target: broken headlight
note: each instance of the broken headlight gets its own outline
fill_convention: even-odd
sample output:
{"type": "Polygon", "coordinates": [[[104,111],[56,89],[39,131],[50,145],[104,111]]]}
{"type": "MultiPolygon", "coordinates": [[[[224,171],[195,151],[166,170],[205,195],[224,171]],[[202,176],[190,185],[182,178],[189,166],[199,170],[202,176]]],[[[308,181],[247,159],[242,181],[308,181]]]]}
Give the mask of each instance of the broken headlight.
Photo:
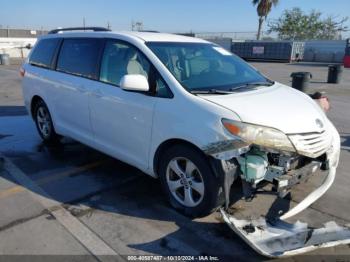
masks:
{"type": "Polygon", "coordinates": [[[247,143],[257,145],[282,151],[295,152],[295,148],[294,147],[287,136],[282,132],[278,130],[273,128],[256,125],[241,122],[227,119],[222,119],[222,123],[225,127],[227,131],[234,135],[238,137],[247,143]]]}

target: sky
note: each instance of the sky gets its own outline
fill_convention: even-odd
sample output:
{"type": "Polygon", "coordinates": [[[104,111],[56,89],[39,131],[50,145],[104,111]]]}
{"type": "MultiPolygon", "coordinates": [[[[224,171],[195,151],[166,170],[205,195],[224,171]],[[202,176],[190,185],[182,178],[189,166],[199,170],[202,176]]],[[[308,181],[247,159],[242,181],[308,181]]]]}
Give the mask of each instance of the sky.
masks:
{"type": "MultiPolygon", "coordinates": [[[[130,30],[132,21],[142,21],[146,30],[155,30],[165,32],[248,32],[256,30],[258,21],[256,11],[250,0],[143,0],[54,0],[0,0],[0,26],[13,28],[44,29],[50,29],[60,27],[82,26],[84,16],[87,26],[107,26],[108,21],[113,30],[130,30]]],[[[350,15],[350,0],[280,0],[279,4],[271,12],[268,19],[278,18],[282,14],[283,10],[298,7],[307,12],[313,9],[320,11],[325,14],[343,17],[350,15]]],[[[350,20],[346,23],[350,28],[350,20]]]]}

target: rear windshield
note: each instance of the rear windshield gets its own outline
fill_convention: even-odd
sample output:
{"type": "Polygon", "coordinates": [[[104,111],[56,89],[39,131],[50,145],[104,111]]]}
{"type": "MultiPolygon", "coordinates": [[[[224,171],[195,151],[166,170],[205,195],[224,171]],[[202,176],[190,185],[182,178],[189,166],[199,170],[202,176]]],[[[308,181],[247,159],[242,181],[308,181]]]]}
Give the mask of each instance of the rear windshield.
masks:
{"type": "Polygon", "coordinates": [[[36,44],[34,49],[33,50],[29,60],[29,63],[33,65],[42,67],[47,68],[52,68],[52,62],[56,49],[58,46],[60,39],[56,38],[51,38],[53,39],[45,39],[41,40],[36,44]]]}

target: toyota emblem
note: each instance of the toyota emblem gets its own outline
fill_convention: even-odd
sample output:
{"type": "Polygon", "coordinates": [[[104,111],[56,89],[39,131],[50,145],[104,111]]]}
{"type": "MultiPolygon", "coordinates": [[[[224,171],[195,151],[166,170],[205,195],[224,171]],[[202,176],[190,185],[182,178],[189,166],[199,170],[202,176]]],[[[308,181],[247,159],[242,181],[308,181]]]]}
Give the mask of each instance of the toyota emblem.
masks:
{"type": "Polygon", "coordinates": [[[320,128],[323,128],[324,126],[323,122],[319,119],[316,119],[315,121],[317,126],[320,128]]]}

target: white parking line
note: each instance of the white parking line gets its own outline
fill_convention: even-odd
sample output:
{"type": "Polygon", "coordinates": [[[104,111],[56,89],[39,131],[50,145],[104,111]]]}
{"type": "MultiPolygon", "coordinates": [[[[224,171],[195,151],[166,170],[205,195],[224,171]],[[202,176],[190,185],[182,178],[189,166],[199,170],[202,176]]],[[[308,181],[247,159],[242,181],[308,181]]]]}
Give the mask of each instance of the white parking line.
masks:
{"type": "Polygon", "coordinates": [[[123,259],[120,255],[108,245],[97,235],[87,227],[79,220],[61,206],[61,203],[53,199],[47,193],[25,174],[10,160],[0,154],[0,159],[1,157],[5,160],[4,167],[17,181],[21,185],[26,188],[33,198],[41,204],[53,215],[60,224],[64,227],[88,250],[99,259],[102,260],[110,261],[110,256],[118,256],[118,259],[123,259]]]}
{"type": "Polygon", "coordinates": [[[350,146],[341,146],[341,149],[344,150],[350,150],[350,146]]]}
{"type": "MultiPolygon", "coordinates": [[[[96,167],[106,162],[107,161],[97,161],[92,163],[91,163],[81,166],[61,169],[55,170],[53,170],[49,172],[46,171],[42,173],[43,178],[34,181],[39,186],[45,185],[75,174],[82,172],[87,171],[96,167]]],[[[19,185],[15,185],[15,186],[8,188],[4,190],[0,191],[0,199],[3,198],[8,197],[21,192],[26,191],[25,187],[19,185]]],[[[0,164],[0,170],[1,168],[1,162],[0,164]]]]}

